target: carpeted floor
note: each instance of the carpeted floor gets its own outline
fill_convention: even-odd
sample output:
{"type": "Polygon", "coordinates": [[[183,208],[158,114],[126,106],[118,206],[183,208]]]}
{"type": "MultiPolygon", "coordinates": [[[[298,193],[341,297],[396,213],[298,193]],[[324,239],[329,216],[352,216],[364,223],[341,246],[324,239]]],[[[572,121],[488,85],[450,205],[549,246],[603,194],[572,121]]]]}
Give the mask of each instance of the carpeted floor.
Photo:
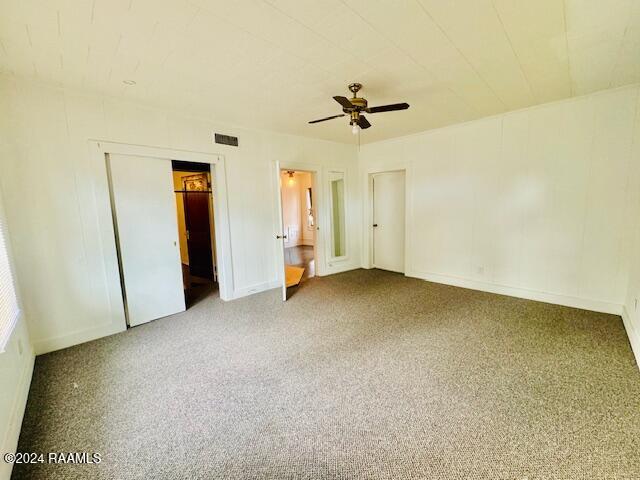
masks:
{"type": "Polygon", "coordinates": [[[308,279],[285,305],[276,290],[227,303],[208,297],[185,313],[147,324],[108,338],[38,357],[18,451],[100,452],[101,465],[52,465],[16,466],[13,478],[36,479],[537,479],[640,479],[640,375],[619,317],[429,283],[385,272],[359,270],[329,277],[308,279]]]}

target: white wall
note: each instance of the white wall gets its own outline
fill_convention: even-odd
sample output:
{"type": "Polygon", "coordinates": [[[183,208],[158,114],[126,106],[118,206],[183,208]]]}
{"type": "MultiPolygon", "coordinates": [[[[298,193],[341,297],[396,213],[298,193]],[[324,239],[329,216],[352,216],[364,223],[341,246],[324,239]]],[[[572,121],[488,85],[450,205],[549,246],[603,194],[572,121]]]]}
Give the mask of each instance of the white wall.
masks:
{"type": "MultiPolygon", "coordinates": [[[[274,238],[278,228],[275,160],[321,166],[321,170],[339,167],[351,171],[348,195],[354,217],[360,214],[359,185],[357,181],[357,151],[355,146],[259,131],[233,128],[208,120],[87,93],[35,83],[9,76],[0,76],[0,115],[7,119],[8,142],[4,144],[0,164],[0,184],[5,193],[6,206],[15,252],[17,270],[23,293],[23,301],[35,350],[40,353],[96,338],[111,332],[109,313],[109,281],[105,276],[105,249],[101,243],[99,224],[110,219],[97,218],[108,198],[104,165],[94,161],[89,153],[89,139],[222,154],[226,164],[233,275],[234,297],[278,286],[282,272],[277,266],[279,242],[274,238]],[[212,137],[214,131],[239,136],[239,148],[213,144],[212,137]]],[[[350,221],[352,261],[340,267],[344,269],[359,267],[360,223],[354,218],[350,221]]],[[[332,273],[332,269],[319,265],[319,273],[332,273]]]]}
{"type": "MultiPolygon", "coordinates": [[[[603,311],[620,313],[626,296],[633,226],[638,215],[637,195],[638,179],[631,161],[635,117],[638,111],[638,86],[633,86],[523,110],[415,135],[363,146],[360,153],[361,177],[364,189],[368,172],[407,168],[407,220],[406,271],[408,275],[440,282],[603,311]]],[[[370,267],[368,206],[370,198],[364,199],[363,266],[370,267]]]]}

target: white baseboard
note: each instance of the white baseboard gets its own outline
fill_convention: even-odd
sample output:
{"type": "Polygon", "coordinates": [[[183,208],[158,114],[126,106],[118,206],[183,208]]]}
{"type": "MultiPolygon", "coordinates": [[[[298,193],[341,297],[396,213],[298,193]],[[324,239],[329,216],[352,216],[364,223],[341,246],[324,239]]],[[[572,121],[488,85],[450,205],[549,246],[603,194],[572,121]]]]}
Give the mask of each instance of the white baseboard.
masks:
{"type": "MultiPolygon", "coordinates": [[[[25,352],[29,357],[21,373],[9,418],[11,419],[3,444],[0,449],[0,452],[5,453],[15,452],[17,447],[23,419],[25,411],[33,373],[35,360],[35,356],[33,352],[25,352]]],[[[10,478],[13,465],[0,461],[0,478],[10,478]]]]}
{"type": "Polygon", "coordinates": [[[538,301],[610,314],[621,315],[623,306],[620,304],[578,297],[569,296],[537,291],[523,288],[505,286],[491,283],[456,277],[426,272],[412,270],[405,273],[406,276],[443,284],[504,295],[538,301]]]}
{"type": "Polygon", "coordinates": [[[640,331],[635,328],[631,317],[626,307],[627,306],[623,306],[622,317],[623,321],[631,346],[633,352],[635,357],[638,368],[640,368],[640,331]]]}
{"type": "Polygon", "coordinates": [[[32,341],[33,347],[36,355],[47,353],[76,345],[121,332],[126,330],[126,325],[124,319],[120,322],[116,322],[102,325],[92,328],[75,332],[61,336],[43,339],[37,339],[32,341]]]}
{"type": "MultiPolygon", "coordinates": [[[[247,296],[281,287],[281,281],[276,279],[271,281],[258,284],[248,287],[241,288],[234,290],[232,300],[238,299],[247,296]]],[[[329,267],[329,271],[323,272],[322,275],[316,273],[317,276],[326,276],[351,270],[360,269],[359,265],[349,263],[347,264],[329,267]]]]}
{"type": "Polygon", "coordinates": [[[331,265],[330,263],[326,266],[326,270],[321,274],[317,273],[318,276],[325,276],[344,272],[358,269],[362,268],[358,264],[350,263],[341,264],[340,262],[336,262],[331,265]]]}
{"type": "MultiPolygon", "coordinates": [[[[41,339],[33,339],[32,344],[36,355],[47,353],[76,345],[121,332],[126,330],[125,320],[117,318],[111,324],[103,324],[99,326],[84,330],[74,332],[60,336],[41,339]]],[[[280,283],[276,281],[272,281],[234,290],[230,299],[223,298],[223,300],[232,300],[263,291],[279,287],[280,283]]]]}
{"type": "Polygon", "coordinates": [[[273,280],[271,281],[262,283],[247,287],[240,288],[234,290],[232,300],[233,300],[264,291],[269,290],[280,287],[281,283],[277,280],[273,280]]]}

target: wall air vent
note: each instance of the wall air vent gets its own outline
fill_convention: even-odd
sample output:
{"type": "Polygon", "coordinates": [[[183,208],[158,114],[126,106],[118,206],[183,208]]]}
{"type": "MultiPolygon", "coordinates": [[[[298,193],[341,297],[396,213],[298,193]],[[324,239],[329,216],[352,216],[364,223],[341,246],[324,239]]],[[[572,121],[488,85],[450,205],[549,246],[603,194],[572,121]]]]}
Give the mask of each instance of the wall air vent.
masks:
{"type": "Polygon", "coordinates": [[[238,147],[238,138],[233,136],[215,133],[215,143],[226,145],[234,146],[238,147]]]}

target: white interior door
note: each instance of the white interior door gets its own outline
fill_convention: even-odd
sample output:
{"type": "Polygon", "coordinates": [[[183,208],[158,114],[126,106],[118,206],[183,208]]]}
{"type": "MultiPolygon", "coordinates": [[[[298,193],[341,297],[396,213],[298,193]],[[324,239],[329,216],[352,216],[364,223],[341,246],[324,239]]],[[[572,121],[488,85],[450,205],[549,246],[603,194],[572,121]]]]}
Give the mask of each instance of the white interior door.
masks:
{"type": "Polygon", "coordinates": [[[405,176],[404,171],[389,172],[379,173],[372,175],[373,189],[373,266],[377,268],[404,273],[405,235],[405,176]]]}
{"type": "Polygon", "coordinates": [[[179,251],[177,217],[175,203],[171,161],[167,159],[112,154],[109,158],[113,206],[123,279],[128,323],[133,326],[185,310],[182,270],[179,251]]]}
{"type": "Polygon", "coordinates": [[[286,237],[284,226],[283,206],[282,195],[282,187],[280,162],[276,162],[275,167],[276,172],[277,196],[278,222],[279,220],[278,226],[279,230],[276,234],[276,240],[280,243],[278,244],[279,254],[279,264],[281,267],[282,286],[281,284],[283,301],[287,301],[286,270],[284,259],[285,257],[284,252],[286,237]]]}

